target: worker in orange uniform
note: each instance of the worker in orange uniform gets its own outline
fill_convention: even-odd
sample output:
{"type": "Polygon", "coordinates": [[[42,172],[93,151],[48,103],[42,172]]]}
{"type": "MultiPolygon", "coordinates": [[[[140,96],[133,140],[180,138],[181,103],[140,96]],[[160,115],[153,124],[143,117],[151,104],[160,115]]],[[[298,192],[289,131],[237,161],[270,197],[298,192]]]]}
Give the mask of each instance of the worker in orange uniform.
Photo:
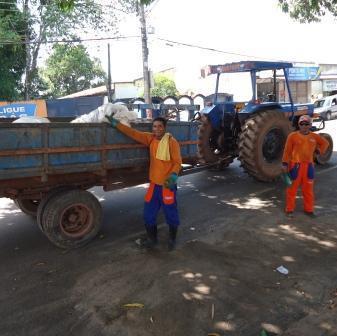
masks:
{"type": "Polygon", "coordinates": [[[166,128],[167,120],[161,117],[154,118],[152,125],[152,133],[142,132],[122,124],[117,120],[110,117],[111,125],[123,133],[137,141],[149,147],[150,153],[150,163],[149,176],[150,184],[145,197],[144,210],[143,214],[148,238],[142,245],[148,248],[154,248],[157,244],[157,226],[156,221],[157,215],[161,207],[163,208],[167,224],[169,225],[169,233],[168,250],[174,250],[176,243],[176,239],[178,227],[180,223],[177,206],[177,181],[182,162],[179,143],[172,135],[166,132],[166,128]]]}
{"type": "Polygon", "coordinates": [[[298,122],[299,130],[290,133],[287,139],[282,160],[282,164],[283,172],[287,172],[289,174],[293,184],[286,189],[286,205],[285,212],[288,217],[293,217],[293,213],[295,208],[295,200],[298,187],[301,186],[304,203],[304,213],[311,217],[315,217],[314,208],[314,193],[313,189],[314,173],[314,166],[313,161],[314,153],[323,155],[329,146],[329,142],[318,134],[314,133],[310,131],[311,125],[311,119],[307,114],[300,117],[298,122]]]}

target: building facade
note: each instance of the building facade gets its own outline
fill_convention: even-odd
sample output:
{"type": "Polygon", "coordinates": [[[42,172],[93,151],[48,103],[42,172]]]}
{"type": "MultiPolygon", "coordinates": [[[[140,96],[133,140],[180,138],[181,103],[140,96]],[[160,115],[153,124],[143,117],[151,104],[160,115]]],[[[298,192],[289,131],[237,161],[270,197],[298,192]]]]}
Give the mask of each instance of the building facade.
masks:
{"type": "MultiPolygon", "coordinates": [[[[292,96],[294,103],[303,103],[312,102],[320,98],[337,93],[337,64],[320,64],[316,66],[308,65],[296,64],[293,68],[288,69],[288,77],[292,96]]],[[[270,93],[273,92],[273,78],[261,78],[257,80],[257,93],[258,97],[263,98],[270,93]]],[[[277,101],[284,102],[289,101],[289,96],[284,77],[281,75],[277,77],[276,94],[277,101]]]]}

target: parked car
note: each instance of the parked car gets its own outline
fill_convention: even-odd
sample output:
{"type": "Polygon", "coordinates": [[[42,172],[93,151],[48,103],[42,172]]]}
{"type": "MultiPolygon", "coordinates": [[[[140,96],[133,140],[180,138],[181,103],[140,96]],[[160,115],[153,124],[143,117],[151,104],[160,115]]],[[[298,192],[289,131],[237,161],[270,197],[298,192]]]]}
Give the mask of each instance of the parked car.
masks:
{"type": "Polygon", "coordinates": [[[337,116],[337,95],[331,95],[333,96],[328,96],[318,100],[314,102],[314,113],[320,114],[321,117],[325,120],[335,119],[337,116]]]}

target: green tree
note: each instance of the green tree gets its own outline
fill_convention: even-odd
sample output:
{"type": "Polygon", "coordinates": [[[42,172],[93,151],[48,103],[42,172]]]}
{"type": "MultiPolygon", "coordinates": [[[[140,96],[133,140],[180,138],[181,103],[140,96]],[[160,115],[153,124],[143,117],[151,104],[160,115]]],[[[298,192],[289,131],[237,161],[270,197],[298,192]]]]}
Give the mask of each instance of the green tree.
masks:
{"type": "Polygon", "coordinates": [[[99,82],[104,82],[106,76],[98,60],[97,59],[91,60],[86,48],[82,45],[76,45],[78,46],[58,44],[54,45],[52,55],[47,59],[46,68],[42,71],[42,75],[49,87],[49,93],[54,97],[58,97],[80,91],[91,87],[99,82]]]}
{"type": "Polygon", "coordinates": [[[22,43],[23,36],[22,33],[24,31],[26,22],[24,17],[17,7],[14,0],[2,0],[0,7],[0,79],[0,100],[14,100],[20,98],[21,78],[24,72],[25,66],[25,47],[22,43]],[[15,43],[7,43],[7,41],[12,41],[15,43]]]}
{"type": "Polygon", "coordinates": [[[51,96],[50,92],[49,91],[49,86],[47,81],[43,78],[42,69],[38,68],[37,68],[31,77],[30,88],[30,97],[50,98],[51,96]]]}
{"type": "Polygon", "coordinates": [[[175,82],[170,78],[166,76],[161,74],[158,74],[154,76],[154,86],[151,90],[151,95],[159,97],[174,96],[178,95],[178,91],[176,87],[175,82]]]}
{"type": "Polygon", "coordinates": [[[25,31],[25,36],[27,48],[26,51],[26,73],[24,87],[25,85],[25,99],[29,98],[32,94],[33,89],[32,84],[37,72],[37,62],[42,44],[50,40],[61,39],[63,40],[72,39],[77,36],[78,32],[87,32],[92,30],[117,32],[116,27],[117,18],[113,10],[108,6],[103,6],[93,0],[77,0],[75,5],[72,10],[66,11],[60,10],[58,2],[53,0],[17,0],[22,4],[23,14],[27,19],[27,23],[25,31]]]}
{"type": "MultiPolygon", "coordinates": [[[[78,6],[81,1],[79,0],[56,0],[57,5],[63,10],[66,11],[72,10],[77,6],[78,6]]],[[[136,7],[135,6],[138,1],[136,0],[118,0],[118,1],[123,3],[123,5],[127,4],[131,4],[132,7],[136,7]]],[[[148,5],[154,1],[155,0],[139,0],[139,2],[145,5],[148,5]]]]}
{"type": "Polygon", "coordinates": [[[288,13],[292,18],[301,22],[302,23],[309,22],[315,22],[320,21],[320,18],[328,13],[332,14],[335,18],[337,15],[337,0],[279,0],[279,4],[284,13],[288,13]]]}

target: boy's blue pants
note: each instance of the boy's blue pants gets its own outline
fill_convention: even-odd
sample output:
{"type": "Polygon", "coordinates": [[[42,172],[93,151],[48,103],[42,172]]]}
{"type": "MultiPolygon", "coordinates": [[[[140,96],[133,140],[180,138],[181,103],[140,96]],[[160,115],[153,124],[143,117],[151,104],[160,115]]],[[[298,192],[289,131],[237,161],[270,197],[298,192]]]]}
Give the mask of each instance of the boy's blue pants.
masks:
{"type": "Polygon", "coordinates": [[[177,188],[171,190],[157,184],[151,183],[145,197],[144,210],[143,215],[146,226],[156,226],[156,219],[159,211],[162,206],[164,211],[167,224],[171,227],[176,227],[180,224],[177,206],[177,198],[176,200],[177,188]]]}

